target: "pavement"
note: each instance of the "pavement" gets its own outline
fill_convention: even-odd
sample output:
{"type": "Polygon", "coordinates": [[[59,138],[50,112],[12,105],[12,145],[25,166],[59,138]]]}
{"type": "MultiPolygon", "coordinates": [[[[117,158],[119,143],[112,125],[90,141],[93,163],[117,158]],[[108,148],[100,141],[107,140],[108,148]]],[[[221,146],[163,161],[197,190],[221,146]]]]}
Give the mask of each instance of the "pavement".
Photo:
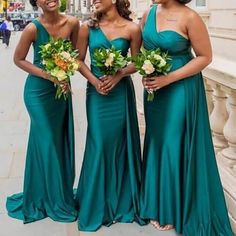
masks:
{"type": "MultiPolygon", "coordinates": [[[[76,223],[60,223],[52,221],[48,218],[40,221],[25,225],[20,221],[8,217],[6,212],[5,205],[6,197],[14,193],[21,192],[23,187],[23,179],[25,159],[29,128],[29,118],[24,105],[23,98],[23,91],[26,75],[27,74],[15,66],[13,62],[13,55],[15,47],[20,36],[20,33],[13,33],[9,48],[0,43],[0,81],[1,85],[0,100],[0,236],[111,236],[176,236],[173,230],[166,232],[157,231],[153,226],[149,225],[141,227],[135,223],[131,224],[122,224],[118,223],[108,228],[104,226],[96,232],[90,233],[78,231],[76,223]]],[[[72,78],[73,100],[75,128],[76,148],[76,162],[77,172],[75,186],[77,184],[82,161],[85,141],[86,129],[85,93],[86,81],[79,73],[72,78]]],[[[28,59],[31,60],[32,56],[32,49],[28,59]]]]}

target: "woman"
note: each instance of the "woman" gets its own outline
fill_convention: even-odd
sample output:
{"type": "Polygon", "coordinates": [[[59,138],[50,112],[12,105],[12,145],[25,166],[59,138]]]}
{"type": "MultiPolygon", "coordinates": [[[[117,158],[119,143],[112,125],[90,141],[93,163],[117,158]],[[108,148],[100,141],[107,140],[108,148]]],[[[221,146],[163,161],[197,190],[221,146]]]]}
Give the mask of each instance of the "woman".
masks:
{"type": "Polygon", "coordinates": [[[6,21],[5,19],[4,23],[6,26],[4,30],[3,31],[3,43],[6,44],[6,48],[8,48],[10,40],[11,35],[11,31],[15,30],[14,29],[13,24],[11,20],[10,16],[7,16],[6,21]]]}
{"type": "Polygon", "coordinates": [[[29,114],[31,122],[26,162],[23,193],[16,194],[8,198],[7,203],[8,214],[12,217],[22,220],[25,223],[36,221],[48,217],[56,221],[65,222],[71,222],[77,220],[77,213],[73,196],[74,170],[74,138],[73,123],[72,102],[70,96],[68,100],[60,99],[55,99],[56,89],[54,85],[53,80],[43,69],[39,52],[40,46],[49,42],[50,37],[59,38],[70,39],[73,45],[76,46],[79,24],[76,18],[59,14],[58,9],[58,0],[49,1],[47,0],[31,0],[31,5],[41,7],[43,11],[42,16],[35,20],[26,27],[16,48],[14,58],[15,64],[25,71],[29,73],[25,86],[24,95],[25,104],[29,114]],[[33,64],[25,59],[32,44],[34,48],[34,60],[33,64]]]}
{"type": "Polygon", "coordinates": [[[186,236],[206,236],[233,235],[230,226],[222,188],[217,168],[212,142],[203,82],[201,71],[212,61],[212,52],[208,34],[206,28],[199,15],[185,5],[191,0],[157,0],[158,6],[154,5],[144,16],[141,23],[143,30],[143,43],[145,48],[149,50],[158,48],[169,53],[171,57],[172,70],[168,75],[150,78],[145,78],[143,82],[145,89],[156,91],[153,103],[147,101],[147,94],[145,90],[144,102],[146,125],[146,129],[144,149],[143,178],[142,183],[141,218],[150,219],[152,224],[160,230],[166,230],[175,227],[176,231],[186,236]],[[196,57],[192,57],[191,48],[195,51],[196,57]]]}
{"type": "Polygon", "coordinates": [[[87,119],[88,123],[86,144],[83,163],[77,191],[76,199],[79,206],[79,220],[78,224],[81,231],[95,231],[103,225],[108,226],[117,221],[122,222],[131,222],[135,220],[139,222],[139,189],[141,173],[140,164],[140,144],[133,85],[129,75],[135,72],[135,68],[132,64],[119,71],[116,75],[105,77],[101,79],[103,75],[96,65],[93,54],[95,48],[105,48],[109,49],[113,46],[125,56],[130,48],[132,56],[140,51],[141,39],[141,32],[139,26],[130,21],[129,0],[97,0],[93,2],[96,10],[94,18],[82,25],[79,34],[80,42],[78,46],[81,62],[82,60],[80,71],[88,81],[86,107],[87,105],[87,119]],[[91,72],[84,62],[86,55],[87,47],[89,47],[91,62],[91,72]]]}

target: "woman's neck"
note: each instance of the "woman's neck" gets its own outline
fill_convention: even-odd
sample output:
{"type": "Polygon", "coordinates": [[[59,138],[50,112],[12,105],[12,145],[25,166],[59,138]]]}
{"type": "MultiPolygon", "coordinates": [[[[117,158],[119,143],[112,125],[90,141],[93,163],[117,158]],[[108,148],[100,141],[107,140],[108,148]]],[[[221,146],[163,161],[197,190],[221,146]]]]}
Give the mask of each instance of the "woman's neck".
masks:
{"type": "Polygon", "coordinates": [[[116,8],[114,7],[113,6],[110,10],[103,14],[102,19],[102,21],[111,22],[109,23],[113,22],[113,23],[117,21],[121,18],[116,8]]]}
{"type": "Polygon", "coordinates": [[[182,4],[175,0],[170,0],[165,3],[162,3],[161,6],[162,9],[165,10],[169,10],[177,8],[182,5],[182,4]]]}
{"type": "Polygon", "coordinates": [[[53,24],[57,23],[60,17],[60,15],[58,11],[54,11],[56,12],[44,12],[41,17],[43,21],[49,23],[49,24],[53,24]]]}

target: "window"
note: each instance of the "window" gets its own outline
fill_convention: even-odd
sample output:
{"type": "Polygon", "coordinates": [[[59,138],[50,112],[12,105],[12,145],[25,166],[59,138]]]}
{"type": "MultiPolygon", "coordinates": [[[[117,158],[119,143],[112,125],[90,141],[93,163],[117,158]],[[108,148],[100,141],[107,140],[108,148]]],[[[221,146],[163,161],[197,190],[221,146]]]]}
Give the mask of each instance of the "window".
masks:
{"type": "Polygon", "coordinates": [[[206,0],[196,0],[196,7],[206,7],[206,0]]]}
{"type": "Polygon", "coordinates": [[[203,9],[201,10],[205,10],[207,7],[207,0],[193,0],[192,2],[191,0],[190,6],[196,9],[196,8],[200,10],[203,9]]]}

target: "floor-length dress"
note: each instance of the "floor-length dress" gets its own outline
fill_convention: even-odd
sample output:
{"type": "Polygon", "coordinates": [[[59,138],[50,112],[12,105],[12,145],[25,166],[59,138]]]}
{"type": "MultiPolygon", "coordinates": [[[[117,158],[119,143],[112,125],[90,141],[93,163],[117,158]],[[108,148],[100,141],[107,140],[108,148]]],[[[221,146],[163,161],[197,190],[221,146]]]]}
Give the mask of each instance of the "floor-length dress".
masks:
{"type": "MultiPolygon", "coordinates": [[[[94,231],[103,225],[109,226],[113,221],[126,222],[139,221],[139,192],[141,177],[141,160],[140,143],[133,84],[130,77],[125,77],[106,96],[99,94],[93,86],[88,83],[87,90],[87,98],[86,102],[88,126],[86,144],[83,163],[77,191],[76,199],[79,206],[79,219],[78,221],[79,229],[83,231],[94,231]]],[[[95,48],[111,48],[112,46],[121,51],[123,55],[126,55],[129,48],[129,41],[124,38],[117,38],[113,40],[109,40],[100,28],[90,28],[89,33],[89,46],[91,61],[91,69],[93,74],[98,78],[103,75],[96,66],[93,54],[95,48]]]]}
{"type": "MultiPolygon", "coordinates": [[[[48,217],[56,221],[65,222],[75,221],[77,218],[77,213],[73,196],[73,186],[75,173],[74,168],[74,139],[73,116],[71,95],[68,100],[60,99],[55,99],[56,89],[52,82],[33,75],[28,75],[24,91],[24,101],[30,117],[30,130],[26,161],[23,193],[15,194],[7,199],[7,209],[9,216],[22,220],[27,223],[39,220],[48,217]]],[[[37,37],[33,44],[34,50],[34,64],[42,68],[39,50],[39,46],[48,42],[50,37],[47,31],[44,27],[37,19],[33,21],[37,29],[37,37]]]]}
{"type": "MultiPolygon", "coordinates": [[[[177,232],[187,236],[233,236],[230,226],[221,183],[219,176],[211,137],[205,93],[202,76],[200,73],[167,86],[155,92],[155,97],[153,102],[147,102],[147,92],[144,93],[144,103],[146,126],[144,149],[144,159],[142,177],[143,177],[142,184],[141,217],[145,219],[150,219],[157,220],[162,225],[169,224],[173,224],[177,232]]],[[[192,58],[190,41],[179,33],[172,30],[166,30],[159,32],[157,28],[156,17],[157,6],[156,5],[151,8],[144,27],[143,34],[143,39],[144,47],[149,50],[159,48],[168,52],[172,58],[171,62],[173,71],[183,66],[191,60],[192,58]]]]}

